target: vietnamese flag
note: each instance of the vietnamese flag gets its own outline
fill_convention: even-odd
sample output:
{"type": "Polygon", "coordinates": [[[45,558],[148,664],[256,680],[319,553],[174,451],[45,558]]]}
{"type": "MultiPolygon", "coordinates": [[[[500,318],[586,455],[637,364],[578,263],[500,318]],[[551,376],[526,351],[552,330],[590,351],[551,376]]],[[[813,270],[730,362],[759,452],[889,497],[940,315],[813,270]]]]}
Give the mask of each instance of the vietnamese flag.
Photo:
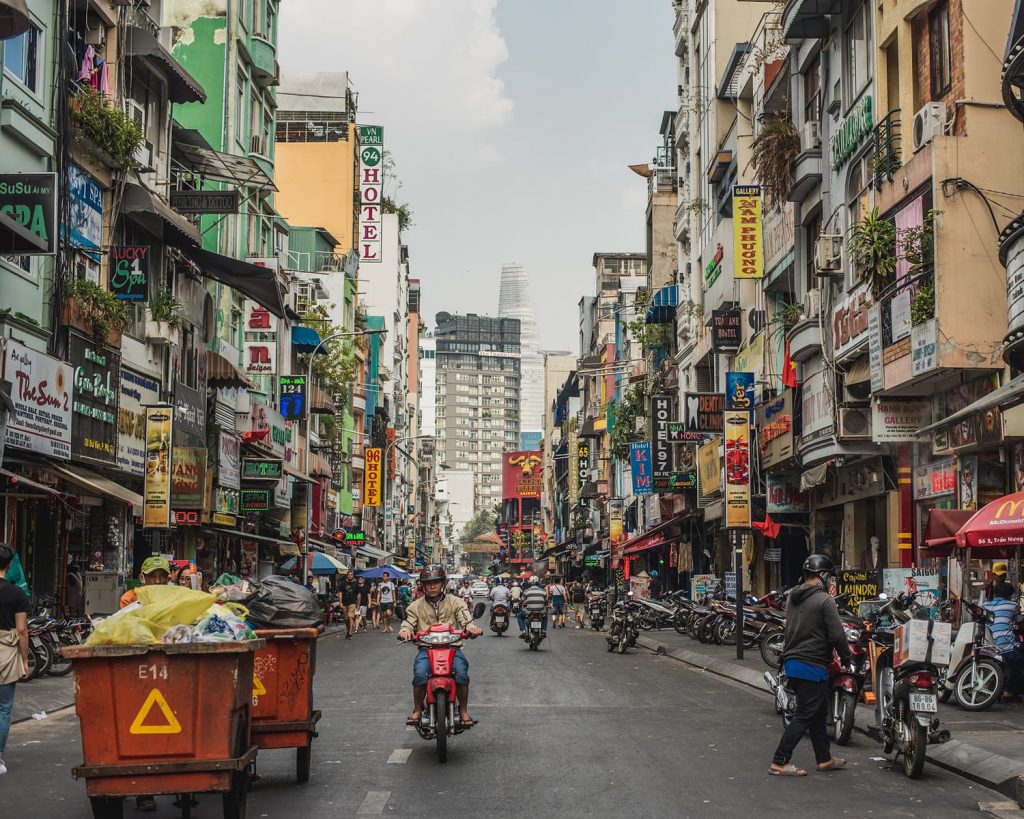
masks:
{"type": "Polygon", "coordinates": [[[790,344],[787,336],[784,346],[784,358],[782,370],[782,383],[784,387],[796,388],[798,384],[796,373],[796,363],[791,359],[790,352],[790,344]]]}

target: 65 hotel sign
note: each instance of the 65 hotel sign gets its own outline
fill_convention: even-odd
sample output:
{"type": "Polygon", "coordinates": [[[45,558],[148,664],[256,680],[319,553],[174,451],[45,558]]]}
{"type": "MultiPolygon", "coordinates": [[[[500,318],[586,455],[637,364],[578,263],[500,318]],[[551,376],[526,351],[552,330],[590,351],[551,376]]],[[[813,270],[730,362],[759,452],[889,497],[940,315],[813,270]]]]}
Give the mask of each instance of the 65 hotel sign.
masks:
{"type": "Polygon", "coordinates": [[[383,126],[358,126],[359,142],[360,197],[360,210],[358,248],[361,263],[380,263],[382,246],[382,209],[384,168],[383,163],[383,126]]]}

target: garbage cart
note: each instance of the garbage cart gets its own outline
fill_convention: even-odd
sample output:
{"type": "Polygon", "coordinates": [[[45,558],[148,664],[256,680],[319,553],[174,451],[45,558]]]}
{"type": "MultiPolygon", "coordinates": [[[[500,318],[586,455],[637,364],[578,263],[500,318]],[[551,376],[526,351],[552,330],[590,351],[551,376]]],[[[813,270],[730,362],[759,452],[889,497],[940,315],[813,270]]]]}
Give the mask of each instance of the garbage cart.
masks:
{"type": "Polygon", "coordinates": [[[62,648],[62,653],[73,660],[77,711],[80,721],[84,763],[72,770],[75,778],[84,779],[95,819],[122,819],[124,797],[177,794],[183,818],[191,816],[192,794],[222,792],[224,819],[244,819],[250,765],[259,749],[251,742],[251,726],[253,663],[256,652],[265,646],[264,639],[250,641],[143,645],[77,646],[62,648]]]}

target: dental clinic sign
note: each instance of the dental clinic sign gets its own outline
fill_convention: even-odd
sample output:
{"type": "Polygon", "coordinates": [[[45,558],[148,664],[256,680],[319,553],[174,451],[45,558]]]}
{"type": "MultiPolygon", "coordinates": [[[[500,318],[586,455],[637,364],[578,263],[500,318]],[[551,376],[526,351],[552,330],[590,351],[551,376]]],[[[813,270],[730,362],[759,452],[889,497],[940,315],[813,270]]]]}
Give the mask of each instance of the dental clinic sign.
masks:
{"type": "Polygon", "coordinates": [[[382,247],[382,209],[384,168],[383,163],[383,126],[358,126],[359,141],[360,199],[360,210],[358,248],[361,263],[380,263],[382,247]]]}

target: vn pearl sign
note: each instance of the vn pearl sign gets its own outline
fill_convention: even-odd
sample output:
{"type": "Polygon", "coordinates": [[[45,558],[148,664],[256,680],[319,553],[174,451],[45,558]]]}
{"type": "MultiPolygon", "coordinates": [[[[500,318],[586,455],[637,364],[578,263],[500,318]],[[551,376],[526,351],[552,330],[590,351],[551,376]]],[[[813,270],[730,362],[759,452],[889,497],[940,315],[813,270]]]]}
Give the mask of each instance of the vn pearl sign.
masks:
{"type": "Polygon", "coordinates": [[[359,234],[357,244],[361,263],[380,263],[382,247],[382,210],[384,169],[383,164],[383,126],[369,126],[358,126],[359,140],[360,204],[359,234]]]}

